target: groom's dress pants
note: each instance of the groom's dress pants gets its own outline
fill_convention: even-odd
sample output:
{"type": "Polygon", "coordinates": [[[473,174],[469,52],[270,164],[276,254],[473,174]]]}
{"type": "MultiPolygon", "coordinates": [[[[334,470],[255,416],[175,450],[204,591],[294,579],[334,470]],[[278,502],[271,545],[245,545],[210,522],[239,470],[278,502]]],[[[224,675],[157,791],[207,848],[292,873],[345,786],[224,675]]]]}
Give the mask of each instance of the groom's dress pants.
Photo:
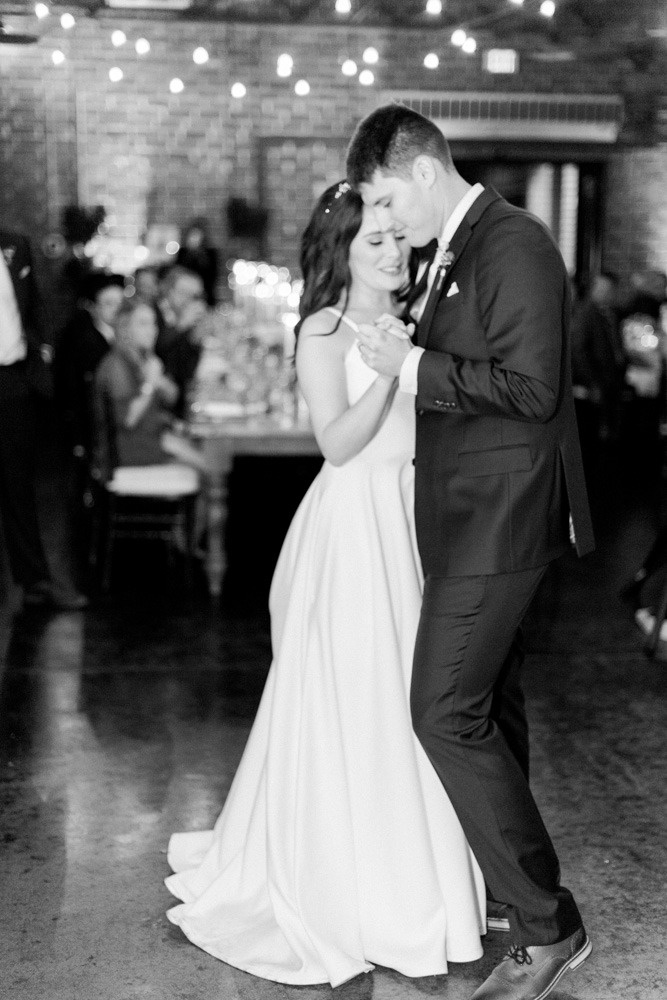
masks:
{"type": "Polygon", "coordinates": [[[582,924],[572,893],[560,885],[559,862],[528,785],[528,735],[520,678],[523,656],[519,626],[547,567],[541,567],[516,573],[467,577],[427,577],[415,651],[411,693],[411,706],[414,729],[450,797],[493,899],[510,905],[510,920],[513,943],[544,946],[566,938],[582,924]]]}

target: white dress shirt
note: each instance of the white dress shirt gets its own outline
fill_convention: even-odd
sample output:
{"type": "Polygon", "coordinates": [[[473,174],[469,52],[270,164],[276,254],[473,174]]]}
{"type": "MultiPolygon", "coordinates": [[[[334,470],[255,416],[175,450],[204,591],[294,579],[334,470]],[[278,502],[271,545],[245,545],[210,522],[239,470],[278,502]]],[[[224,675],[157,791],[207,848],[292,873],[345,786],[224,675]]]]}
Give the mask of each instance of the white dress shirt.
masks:
{"type": "MultiPolygon", "coordinates": [[[[478,183],[469,189],[465,195],[457,204],[445,223],[441,236],[438,242],[438,249],[443,251],[447,250],[452,239],[471,206],[483,192],[484,188],[482,184],[478,183]]],[[[416,396],[418,389],[418,366],[425,348],[414,346],[404,360],[399,377],[399,388],[416,396]]],[[[432,288],[439,266],[438,253],[431,265],[426,290],[420,304],[416,318],[420,318],[432,288]]]]}
{"type": "Polygon", "coordinates": [[[3,256],[0,251],[0,365],[8,366],[26,357],[27,350],[20,313],[14,290],[12,279],[3,256]]]}

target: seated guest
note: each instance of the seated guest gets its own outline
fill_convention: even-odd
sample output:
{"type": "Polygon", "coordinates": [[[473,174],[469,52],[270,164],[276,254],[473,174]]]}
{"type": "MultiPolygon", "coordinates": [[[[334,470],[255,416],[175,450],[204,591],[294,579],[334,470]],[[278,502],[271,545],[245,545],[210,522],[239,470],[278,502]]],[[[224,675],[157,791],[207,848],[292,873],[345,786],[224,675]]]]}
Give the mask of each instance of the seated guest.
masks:
{"type": "Polygon", "coordinates": [[[97,465],[109,474],[114,466],[144,466],[176,461],[204,471],[204,463],[200,452],[182,435],[175,430],[171,410],[178,394],[178,388],[166,372],[162,362],[154,352],[158,329],[154,307],[134,297],[124,304],[116,319],[116,343],[101,363],[95,375],[95,403],[98,429],[113,432],[113,441],[101,433],[98,437],[97,465]],[[108,453],[112,447],[116,455],[108,453]]]}
{"type": "Polygon", "coordinates": [[[208,331],[210,314],[205,302],[203,281],[200,276],[179,266],[174,266],[164,280],[164,295],[158,305],[161,323],[155,352],[163,362],[166,370],[179,389],[172,408],[176,416],[183,419],[187,404],[187,393],[200,360],[203,340],[208,331]]]}
{"type": "Polygon", "coordinates": [[[140,299],[152,305],[157,303],[160,293],[160,287],[157,269],[153,267],[147,266],[136,269],[133,276],[135,296],[140,299]]]}
{"type": "Polygon", "coordinates": [[[91,409],[93,381],[98,365],[110,350],[115,340],[114,323],[124,300],[124,280],[121,274],[92,273],[83,282],[83,305],[62,332],[57,357],[57,395],[65,426],[66,440],[76,457],[85,459],[90,455],[92,425],[91,409]]]}

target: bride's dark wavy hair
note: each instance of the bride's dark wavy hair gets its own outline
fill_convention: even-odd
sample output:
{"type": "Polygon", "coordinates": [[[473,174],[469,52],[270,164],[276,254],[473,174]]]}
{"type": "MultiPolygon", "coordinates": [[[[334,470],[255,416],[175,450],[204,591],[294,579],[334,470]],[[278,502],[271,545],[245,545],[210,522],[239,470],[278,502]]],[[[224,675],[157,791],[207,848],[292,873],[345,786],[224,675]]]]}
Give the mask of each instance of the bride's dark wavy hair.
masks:
{"type": "MultiPolygon", "coordinates": [[[[295,327],[297,339],[301,326],[307,317],[327,307],[337,306],[344,291],[343,314],[346,307],[352,280],[349,265],[350,246],[361,226],[364,206],[360,195],[351,188],[347,181],[341,181],[327,189],[318,200],[301,240],[300,266],[304,283],[299,306],[299,320],[295,327]]],[[[406,284],[397,293],[397,300],[405,304],[403,318],[407,317],[410,290],[414,285],[420,257],[418,251],[413,250],[410,254],[406,284]]],[[[336,332],[343,316],[337,320],[330,333],[336,332]]]]}
{"type": "MultiPolygon", "coordinates": [[[[363,200],[344,180],[326,189],[318,200],[301,240],[300,264],[304,284],[299,306],[300,317],[294,331],[297,335],[306,318],[324,308],[338,305],[343,291],[347,300],[351,284],[349,261],[350,246],[361,226],[363,211],[363,200]]],[[[338,327],[340,318],[333,329],[338,327]]]]}

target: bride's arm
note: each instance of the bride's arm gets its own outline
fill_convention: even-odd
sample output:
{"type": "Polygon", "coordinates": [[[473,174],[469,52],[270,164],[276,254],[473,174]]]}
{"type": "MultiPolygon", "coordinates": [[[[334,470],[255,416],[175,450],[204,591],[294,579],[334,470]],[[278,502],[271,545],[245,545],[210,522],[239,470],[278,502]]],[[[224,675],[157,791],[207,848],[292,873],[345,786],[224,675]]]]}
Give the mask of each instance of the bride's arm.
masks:
{"type": "Polygon", "coordinates": [[[373,438],[382,424],[390,402],[396,390],[397,379],[379,375],[359,400],[352,405],[348,404],[344,359],[349,342],[337,333],[329,334],[316,314],[307,320],[301,329],[296,354],[296,366],[300,387],[309,409],[312,426],[322,454],[332,465],[341,466],[358,454],[373,438]]]}

